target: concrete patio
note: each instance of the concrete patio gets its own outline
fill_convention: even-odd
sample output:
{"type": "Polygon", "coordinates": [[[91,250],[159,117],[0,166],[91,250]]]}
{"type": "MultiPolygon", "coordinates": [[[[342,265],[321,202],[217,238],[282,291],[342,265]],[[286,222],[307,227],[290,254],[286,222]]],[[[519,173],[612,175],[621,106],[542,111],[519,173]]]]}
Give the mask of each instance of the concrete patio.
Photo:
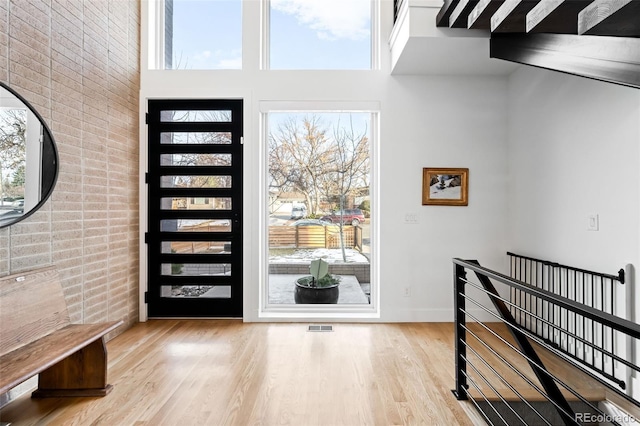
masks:
{"type": "MultiPolygon", "coordinates": [[[[268,301],[271,304],[294,304],[294,283],[296,279],[308,274],[269,274],[268,301]]],[[[369,304],[368,296],[364,293],[357,278],[353,275],[341,275],[342,279],[340,283],[338,304],[369,304]]]]}

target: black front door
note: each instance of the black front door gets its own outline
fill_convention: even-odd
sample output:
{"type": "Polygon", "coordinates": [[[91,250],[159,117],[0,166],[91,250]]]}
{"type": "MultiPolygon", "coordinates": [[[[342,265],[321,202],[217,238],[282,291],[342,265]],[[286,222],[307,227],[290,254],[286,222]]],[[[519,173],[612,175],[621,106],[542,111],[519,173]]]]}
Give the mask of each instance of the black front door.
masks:
{"type": "Polygon", "coordinates": [[[148,228],[146,238],[148,253],[148,285],[147,300],[149,317],[242,317],[242,132],[243,100],[149,100],[147,121],[148,125],[148,228]]]}

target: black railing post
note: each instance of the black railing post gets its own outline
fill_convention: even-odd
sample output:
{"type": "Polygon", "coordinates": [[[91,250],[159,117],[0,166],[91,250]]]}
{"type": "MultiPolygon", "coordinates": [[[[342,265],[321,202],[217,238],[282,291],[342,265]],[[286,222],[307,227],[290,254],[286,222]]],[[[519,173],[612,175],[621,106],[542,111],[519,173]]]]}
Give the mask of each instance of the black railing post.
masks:
{"type": "Polygon", "coordinates": [[[467,392],[468,386],[466,372],[467,374],[466,355],[466,313],[465,315],[466,306],[464,294],[465,290],[465,286],[466,272],[464,267],[459,265],[454,265],[454,284],[455,291],[454,298],[455,320],[455,366],[456,388],[452,391],[458,400],[468,400],[467,392]]]}

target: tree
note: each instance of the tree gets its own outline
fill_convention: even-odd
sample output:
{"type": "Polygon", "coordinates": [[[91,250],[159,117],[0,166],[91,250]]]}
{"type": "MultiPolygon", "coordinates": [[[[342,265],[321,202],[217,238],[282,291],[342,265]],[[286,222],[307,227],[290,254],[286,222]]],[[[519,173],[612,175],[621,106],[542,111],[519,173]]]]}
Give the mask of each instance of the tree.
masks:
{"type": "Polygon", "coordinates": [[[6,172],[15,173],[20,166],[24,167],[26,151],[26,110],[22,109],[8,109],[6,110],[0,110],[0,196],[4,196],[6,191],[4,179],[6,172]]]}
{"type": "MultiPolygon", "coordinates": [[[[369,186],[370,163],[369,154],[369,142],[366,129],[356,131],[351,115],[346,126],[337,121],[330,129],[318,117],[311,115],[296,121],[295,115],[290,117],[269,134],[269,189],[278,193],[291,191],[303,194],[312,216],[320,212],[320,200],[336,201],[342,211],[345,207],[345,201],[369,186]]],[[[346,262],[343,224],[340,220],[340,236],[343,258],[346,262]]]]}
{"type": "Polygon", "coordinates": [[[303,194],[307,205],[312,215],[317,215],[320,210],[320,199],[323,192],[323,184],[326,180],[327,166],[333,159],[335,148],[334,144],[327,137],[319,117],[311,116],[298,121],[292,116],[277,128],[275,132],[269,133],[269,187],[280,192],[299,192],[303,194]]]}
{"type": "MultiPolygon", "coordinates": [[[[368,187],[369,183],[370,162],[369,155],[369,142],[366,128],[359,133],[355,132],[351,116],[348,127],[342,127],[339,121],[333,130],[333,142],[334,148],[331,163],[327,165],[323,189],[326,199],[335,198],[340,202],[357,189],[368,187]]],[[[341,205],[341,209],[345,206],[341,205]]]]}
{"type": "MultiPolygon", "coordinates": [[[[344,212],[346,198],[357,189],[369,186],[370,159],[369,152],[369,142],[366,128],[359,134],[354,129],[352,117],[350,117],[348,127],[340,126],[340,122],[333,128],[335,149],[333,155],[333,160],[325,176],[324,190],[328,196],[337,196],[340,204],[340,213],[344,212]]],[[[339,224],[341,247],[343,259],[346,263],[346,256],[344,242],[344,221],[341,216],[339,224]]]]}

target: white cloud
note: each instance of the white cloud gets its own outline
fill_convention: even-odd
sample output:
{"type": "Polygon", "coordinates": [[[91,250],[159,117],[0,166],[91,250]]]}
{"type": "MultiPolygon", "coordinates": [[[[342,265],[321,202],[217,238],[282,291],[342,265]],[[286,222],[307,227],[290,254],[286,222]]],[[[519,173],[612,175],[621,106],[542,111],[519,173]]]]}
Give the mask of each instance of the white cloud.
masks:
{"type": "Polygon", "coordinates": [[[195,60],[202,61],[200,60],[205,60],[211,57],[211,51],[207,50],[206,50],[194,55],[193,58],[195,60]]]}
{"type": "Polygon", "coordinates": [[[286,14],[294,16],[299,23],[313,29],[320,39],[331,40],[343,39],[360,40],[368,37],[370,32],[370,26],[371,4],[369,0],[271,0],[271,5],[273,9],[286,14]]]}

